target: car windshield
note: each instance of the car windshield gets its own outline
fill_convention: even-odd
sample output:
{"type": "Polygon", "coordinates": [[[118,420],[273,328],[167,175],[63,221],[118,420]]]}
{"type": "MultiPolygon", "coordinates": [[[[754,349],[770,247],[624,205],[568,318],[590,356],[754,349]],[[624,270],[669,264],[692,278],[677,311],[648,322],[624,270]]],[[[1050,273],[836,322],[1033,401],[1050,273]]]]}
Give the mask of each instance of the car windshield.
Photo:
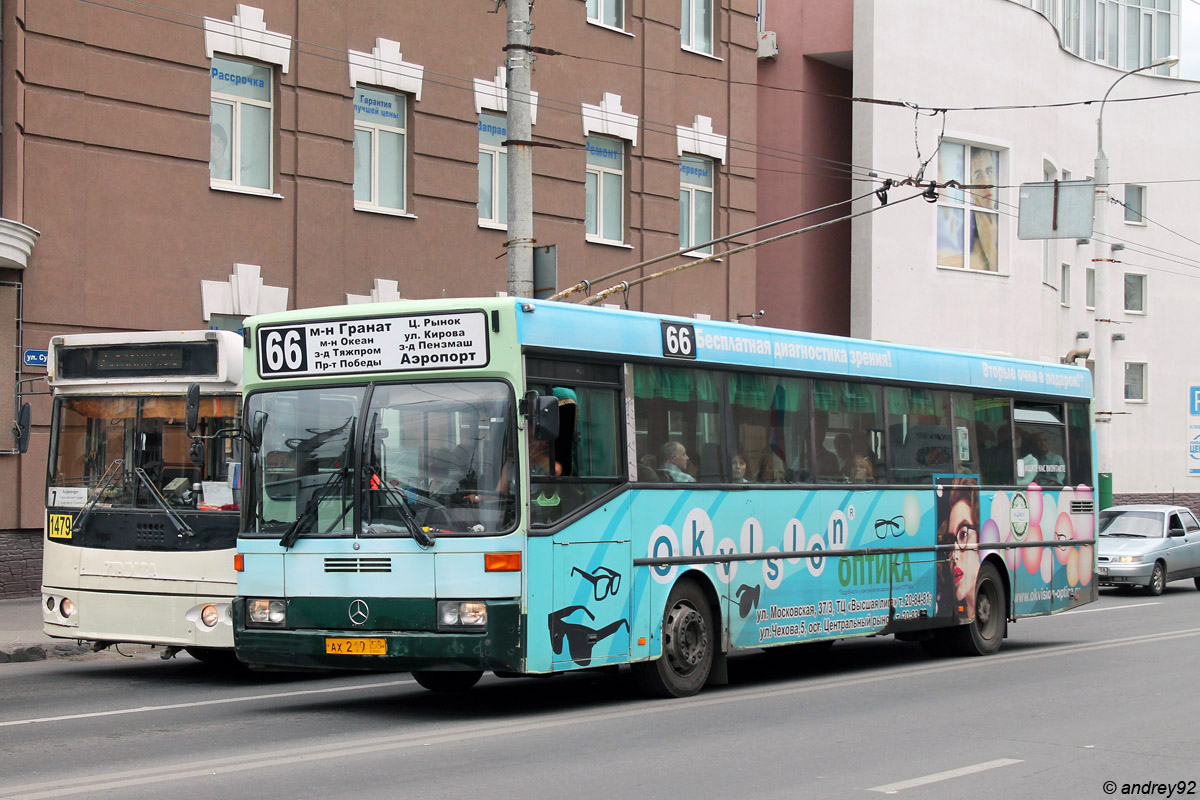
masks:
{"type": "Polygon", "coordinates": [[[505,531],[515,526],[516,482],[501,479],[515,461],[515,406],[509,385],[494,381],[462,381],[374,386],[369,407],[359,419],[367,387],[329,387],[256,393],[247,400],[246,423],[260,444],[249,462],[245,484],[255,493],[246,529],[263,534],[279,534],[291,542],[302,535],[410,536],[414,527],[438,535],[505,531]]]}
{"type": "Polygon", "coordinates": [[[1151,511],[1122,511],[1106,510],[1101,512],[1099,522],[1099,536],[1155,538],[1161,538],[1163,534],[1163,513],[1151,511]]]}

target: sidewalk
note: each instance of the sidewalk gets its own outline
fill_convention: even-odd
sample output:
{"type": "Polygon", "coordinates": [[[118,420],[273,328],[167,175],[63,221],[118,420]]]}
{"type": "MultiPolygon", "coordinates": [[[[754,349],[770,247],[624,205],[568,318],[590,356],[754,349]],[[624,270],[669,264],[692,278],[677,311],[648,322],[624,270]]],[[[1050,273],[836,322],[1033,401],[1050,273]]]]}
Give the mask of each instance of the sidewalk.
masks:
{"type": "Polygon", "coordinates": [[[52,638],[43,632],[39,596],[22,599],[0,600],[0,663],[33,661],[87,653],[92,649],[87,645],[81,645],[75,640],[52,638]]]}

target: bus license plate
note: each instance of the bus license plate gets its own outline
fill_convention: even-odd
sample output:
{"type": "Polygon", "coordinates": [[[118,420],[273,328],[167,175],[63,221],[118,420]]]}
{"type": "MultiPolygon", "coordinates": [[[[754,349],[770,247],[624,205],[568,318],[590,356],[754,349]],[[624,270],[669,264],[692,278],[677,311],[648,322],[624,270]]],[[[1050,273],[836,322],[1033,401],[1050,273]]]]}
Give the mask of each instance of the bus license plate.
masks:
{"type": "Polygon", "coordinates": [[[326,654],[351,655],[386,655],[386,641],[381,638],[325,638],[325,650],[326,654]]]}

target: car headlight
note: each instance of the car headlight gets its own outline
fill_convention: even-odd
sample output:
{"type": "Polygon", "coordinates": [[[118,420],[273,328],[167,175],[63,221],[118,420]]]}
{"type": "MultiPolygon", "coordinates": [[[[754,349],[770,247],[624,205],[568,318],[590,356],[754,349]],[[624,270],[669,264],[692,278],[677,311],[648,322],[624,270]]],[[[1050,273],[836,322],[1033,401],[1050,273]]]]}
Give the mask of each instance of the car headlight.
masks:
{"type": "Polygon", "coordinates": [[[246,606],[248,623],[258,625],[283,626],[286,622],[286,601],[275,599],[249,599],[246,606]]]}
{"type": "Polygon", "coordinates": [[[482,628],[486,626],[487,618],[487,605],[481,601],[438,601],[438,629],[482,628]]]}
{"type": "Polygon", "coordinates": [[[1143,560],[1143,556],[1139,555],[1120,556],[1113,558],[1113,563],[1141,563],[1143,560]]]}

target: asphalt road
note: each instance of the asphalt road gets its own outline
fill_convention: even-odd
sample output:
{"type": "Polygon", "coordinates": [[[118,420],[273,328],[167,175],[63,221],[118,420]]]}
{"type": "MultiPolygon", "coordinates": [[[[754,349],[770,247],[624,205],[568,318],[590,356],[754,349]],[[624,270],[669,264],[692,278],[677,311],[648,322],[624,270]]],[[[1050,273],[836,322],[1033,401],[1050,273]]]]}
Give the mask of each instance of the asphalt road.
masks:
{"type": "Polygon", "coordinates": [[[841,642],[815,664],[786,664],[756,651],[730,659],[730,684],[682,701],[640,698],[627,672],[512,681],[487,677],[469,694],[451,697],[426,692],[402,674],[240,676],[216,673],[185,656],[163,663],[150,654],[127,660],[110,653],[0,667],[0,798],[368,798],[609,798],[613,797],[866,798],[894,794],[903,798],[1122,797],[1125,785],[1174,784],[1159,797],[1200,793],[1200,595],[1189,582],[1174,584],[1159,598],[1103,591],[1099,602],[1067,615],[1019,621],[997,657],[929,659],[918,646],[886,638],[841,642]]]}

